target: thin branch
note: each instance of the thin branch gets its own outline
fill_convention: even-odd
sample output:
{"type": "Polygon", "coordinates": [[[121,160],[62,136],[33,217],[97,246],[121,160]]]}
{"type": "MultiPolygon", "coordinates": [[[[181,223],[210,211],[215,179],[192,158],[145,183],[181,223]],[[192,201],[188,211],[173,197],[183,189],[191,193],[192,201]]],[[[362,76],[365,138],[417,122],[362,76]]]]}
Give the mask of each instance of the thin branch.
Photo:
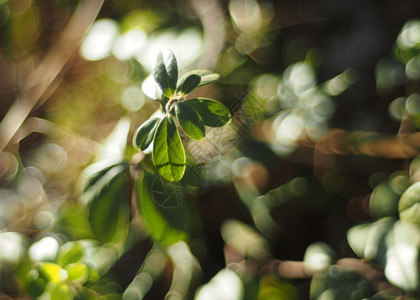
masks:
{"type": "Polygon", "coordinates": [[[45,58],[28,78],[21,88],[22,92],[20,96],[15,101],[3,119],[0,124],[0,152],[2,152],[22,125],[34,107],[41,99],[71,57],[77,49],[83,38],[94,21],[99,11],[103,4],[104,0],[82,0],[56,42],[49,51],[45,58]]]}

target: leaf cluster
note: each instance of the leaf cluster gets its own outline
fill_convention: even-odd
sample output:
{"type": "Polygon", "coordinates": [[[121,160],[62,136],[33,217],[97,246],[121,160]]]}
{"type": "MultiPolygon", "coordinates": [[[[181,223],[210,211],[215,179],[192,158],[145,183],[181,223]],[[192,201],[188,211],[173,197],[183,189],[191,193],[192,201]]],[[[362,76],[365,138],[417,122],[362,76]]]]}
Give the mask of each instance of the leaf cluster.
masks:
{"type": "Polygon", "coordinates": [[[162,106],[162,114],[154,114],[138,128],[134,136],[133,143],[139,149],[144,151],[150,147],[154,148],[152,152],[153,162],[159,174],[166,180],[171,182],[182,180],[186,167],[186,156],[177,124],[188,137],[201,141],[205,136],[205,126],[214,127],[220,127],[229,123],[231,118],[230,110],[220,102],[206,98],[195,98],[189,99],[185,98],[189,93],[198,88],[213,83],[218,79],[219,75],[206,70],[194,70],[184,74],[178,81],[178,68],[176,59],[171,50],[159,52],[152,72],[154,80],[160,91],[158,99],[162,106]]]}

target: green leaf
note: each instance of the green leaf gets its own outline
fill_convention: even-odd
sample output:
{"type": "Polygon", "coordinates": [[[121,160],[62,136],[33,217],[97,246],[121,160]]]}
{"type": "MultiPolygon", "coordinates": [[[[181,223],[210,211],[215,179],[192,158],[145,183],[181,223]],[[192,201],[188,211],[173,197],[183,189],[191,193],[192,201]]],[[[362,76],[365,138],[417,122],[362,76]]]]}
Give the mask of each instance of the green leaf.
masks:
{"type": "Polygon", "coordinates": [[[184,95],[189,93],[199,86],[200,82],[201,82],[201,78],[200,76],[195,74],[192,74],[187,77],[182,77],[178,84],[177,88],[176,93],[181,93],[181,95],[184,95]]]}
{"type": "Polygon", "coordinates": [[[419,261],[420,231],[417,225],[402,221],[396,221],[392,229],[388,231],[386,242],[387,246],[385,270],[385,275],[390,282],[408,292],[416,291],[420,290],[419,261]]]}
{"type": "Polygon", "coordinates": [[[180,241],[185,241],[188,237],[187,233],[191,224],[190,220],[192,215],[185,200],[186,195],[184,191],[179,190],[187,188],[179,183],[172,183],[164,181],[160,176],[150,174],[146,172],[144,176],[136,181],[136,194],[140,213],[148,231],[152,239],[165,245],[170,245],[180,241]]]}
{"type": "Polygon", "coordinates": [[[128,203],[129,195],[127,188],[127,165],[118,165],[107,172],[101,179],[95,187],[92,194],[92,198],[89,204],[89,219],[93,233],[104,242],[109,242],[121,239],[126,233],[129,215],[128,203]]]}
{"type": "Polygon", "coordinates": [[[310,299],[346,300],[362,299],[371,295],[371,293],[369,285],[363,276],[358,272],[346,270],[342,268],[334,265],[329,268],[327,272],[315,274],[313,277],[310,288],[310,299]]]}
{"type": "Polygon", "coordinates": [[[188,77],[193,74],[201,77],[201,80],[197,88],[200,87],[213,83],[219,79],[219,74],[211,72],[212,71],[201,69],[196,69],[198,70],[193,70],[184,74],[181,78],[178,83],[178,86],[188,77]]]}
{"type": "Polygon", "coordinates": [[[138,148],[143,151],[147,149],[153,140],[154,135],[158,124],[161,119],[157,118],[150,118],[140,126],[139,126],[134,135],[133,142],[134,146],[138,148]]]}
{"type": "Polygon", "coordinates": [[[416,182],[409,187],[402,195],[398,204],[398,210],[400,214],[400,218],[403,220],[420,225],[420,182],[416,182]]]}
{"type": "Polygon", "coordinates": [[[382,264],[384,264],[386,260],[386,249],[387,251],[386,242],[386,236],[393,226],[396,219],[389,217],[386,218],[383,218],[377,221],[372,224],[369,232],[367,241],[364,253],[364,258],[370,261],[373,261],[382,264]]]}
{"type": "Polygon", "coordinates": [[[397,216],[398,212],[398,203],[399,197],[392,189],[392,188],[388,182],[383,182],[375,187],[371,195],[369,202],[369,211],[372,216],[376,218],[391,216],[397,216]]]}
{"type": "Polygon", "coordinates": [[[171,97],[175,94],[177,83],[178,71],[177,62],[175,57],[171,50],[168,49],[163,51],[158,54],[155,66],[154,66],[152,71],[154,79],[161,89],[166,96],[171,97]]]}
{"type": "Polygon", "coordinates": [[[67,266],[68,264],[75,263],[80,261],[84,255],[84,248],[82,244],[76,241],[71,241],[67,243],[60,247],[57,257],[56,262],[63,267],[67,266]]]}
{"type": "Polygon", "coordinates": [[[307,248],[305,252],[304,257],[305,268],[313,272],[319,272],[327,270],[333,261],[335,256],[334,250],[328,245],[322,242],[317,242],[312,244],[307,248]]]}
{"type": "Polygon", "coordinates": [[[160,175],[165,179],[169,181],[179,181],[183,177],[186,166],[186,160],[184,148],[176,126],[171,116],[165,116],[160,122],[155,132],[153,151],[153,161],[160,175]]]}
{"type": "Polygon", "coordinates": [[[284,299],[295,300],[302,299],[299,294],[299,290],[292,284],[288,280],[282,279],[276,276],[272,275],[267,275],[260,279],[257,300],[273,300],[284,299]]]}
{"type": "Polygon", "coordinates": [[[60,267],[59,265],[52,263],[46,262],[42,262],[44,263],[41,263],[36,267],[39,272],[42,276],[44,278],[50,282],[52,282],[56,283],[61,282],[67,280],[67,272],[60,267]]]}
{"type": "Polygon", "coordinates": [[[77,263],[73,263],[66,266],[65,269],[67,271],[68,275],[68,280],[76,282],[80,284],[84,284],[88,279],[89,275],[89,270],[87,266],[84,264],[79,262],[77,263]]]}
{"type": "Polygon", "coordinates": [[[50,293],[50,299],[70,300],[74,299],[73,293],[68,284],[64,283],[57,283],[53,288],[50,293]]]}
{"type": "Polygon", "coordinates": [[[43,294],[48,283],[49,282],[37,269],[33,269],[26,275],[25,280],[25,284],[27,292],[33,297],[31,298],[36,298],[42,294],[43,294]]]}
{"type": "Polygon", "coordinates": [[[352,227],[347,234],[348,243],[356,254],[361,258],[379,263],[384,264],[386,260],[386,239],[387,233],[391,230],[394,223],[394,218],[387,217],[370,224],[363,224],[352,227]]]}
{"type": "Polygon", "coordinates": [[[350,246],[356,255],[360,258],[364,258],[364,254],[369,234],[371,228],[371,224],[362,224],[354,226],[347,231],[347,240],[350,246]]]}
{"type": "Polygon", "coordinates": [[[229,123],[231,119],[231,115],[229,110],[226,106],[221,103],[214,100],[209,99],[205,98],[192,98],[183,102],[194,108],[198,113],[203,121],[204,125],[212,127],[221,127],[229,123]]]}
{"type": "Polygon", "coordinates": [[[203,139],[205,135],[205,129],[201,118],[195,110],[189,104],[182,102],[178,102],[176,108],[176,114],[179,123],[183,131],[190,137],[194,139],[199,140],[203,139]]]}
{"type": "Polygon", "coordinates": [[[371,300],[392,300],[399,299],[401,296],[401,292],[396,288],[387,288],[382,290],[381,290],[368,299],[371,300]]]}

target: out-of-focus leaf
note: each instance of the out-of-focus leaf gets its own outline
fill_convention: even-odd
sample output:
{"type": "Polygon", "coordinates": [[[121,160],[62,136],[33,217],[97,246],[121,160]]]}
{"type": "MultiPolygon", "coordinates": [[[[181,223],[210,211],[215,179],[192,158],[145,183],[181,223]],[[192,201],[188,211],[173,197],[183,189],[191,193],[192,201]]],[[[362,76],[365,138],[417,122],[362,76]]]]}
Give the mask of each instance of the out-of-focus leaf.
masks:
{"type": "Polygon", "coordinates": [[[317,242],[310,245],[306,250],[304,255],[304,259],[305,267],[311,272],[319,272],[327,270],[332,263],[334,259],[335,254],[332,248],[328,245],[322,242],[317,242]]]}
{"type": "Polygon", "coordinates": [[[360,225],[354,226],[348,230],[347,235],[347,239],[350,246],[357,256],[364,259],[364,255],[367,242],[369,234],[371,228],[371,224],[362,224],[360,225]]]}
{"type": "Polygon", "coordinates": [[[140,212],[152,239],[165,245],[170,245],[180,241],[187,240],[191,217],[191,213],[185,201],[185,190],[177,191],[183,187],[176,184],[163,181],[160,176],[146,173],[143,177],[138,179],[136,183],[136,195],[140,212]]]}
{"type": "Polygon", "coordinates": [[[385,268],[385,274],[387,278],[390,282],[408,292],[417,291],[420,286],[419,277],[418,258],[419,260],[418,253],[419,249],[409,244],[404,243],[400,243],[393,246],[389,247],[387,254],[387,262],[385,268]]]}
{"type": "MultiPolygon", "coordinates": [[[[75,295],[74,299],[77,300],[97,300],[98,298],[97,292],[93,292],[93,291],[87,288],[82,288],[78,290],[77,295],[75,295]]],[[[103,299],[102,297],[98,299],[103,299]]]]}
{"type": "Polygon", "coordinates": [[[144,94],[148,97],[152,99],[152,100],[159,101],[163,98],[163,94],[160,88],[153,77],[153,73],[152,75],[147,76],[143,82],[141,87],[144,94]]]}
{"type": "Polygon", "coordinates": [[[169,258],[167,253],[158,244],[154,244],[154,245],[149,251],[140,268],[138,273],[136,275],[123,294],[122,300],[143,299],[148,292],[152,286],[152,283],[159,278],[164,270],[166,263],[169,258]]]}
{"type": "Polygon", "coordinates": [[[54,263],[44,262],[46,263],[41,263],[36,266],[36,268],[39,272],[47,281],[56,283],[65,281],[68,277],[66,271],[61,268],[62,267],[54,263]]]}
{"type": "Polygon", "coordinates": [[[217,101],[205,98],[195,98],[184,101],[184,103],[189,105],[195,109],[198,113],[203,121],[204,125],[212,127],[221,127],[229,123],[231,119],[231,115],[229,110],[226,106],[221,103],[217,101]]]}
{"type": "Polygon", "coordinates": [[[57,257],[56,262],[63,267],[67,266],[69,264],[78,262],[83,258],[84,252],[84,248],[82,244],[76,241],[71,241],[67,243],[60,247],[57,257]]]}
{"type": "Polygon", "coordinates": [[[156,82],[159,86],[164,94],[169,97],[171,97],[175,94],[177,83],[178,75],[178,71],[177,62],[175,57],[173,53],[168,49],[158,53],[157,59],[155,64],[153,68],[153,76],[156,82]]]}
{"type": "Polygon", "coordinates": [[[364,253],[364,258],[368,260],[374,261],[379,263],[384,264],[386,260],[386,236],[391,229],[394,224],[395,219],[389,217],[387,218],[383,218],[373,223],[370,230],[364,253]]]}
{"type": "Polygon", "coordinates": [[[153,154],[153,161],[159,173],[165,180],[172,181],[179,181],[183,177],[186,166],[186,162],[185,151],[182,142],[175,124],[170,115],[162,119],[157,127],[154,139],[153,154]]]}
{"type": "Polygon", "coordinates": [[[64,283],[57,283],[53,288],[50,293],[50,298],[52,299],[69,300],[73,300],[74,298],[73,294],[68,284],[64,283]]]}
{"type": "Polygon", "coordinates": [[[224,240],[226,244],[244,257],[249,257],[259,259],[267,255],[269,251],[268,249],[269,247],[268,243],[256,230],[245,224],[237,220],[233,219],[228,219],[222,224],[221,229],[221,233],[224,240]]]}
{"type": "Polygon", "coordinates": [[[104,242],[109,242],[122,237],[121,235],[127,230],[129,215],[128,203],[129,199],[129,194],[127,188],[127,165],[118,165],[107,172],[95,186],[95,189],[92,194],[92,198],[89,204],[89,219],[93,233],[104,242]]]}
{"type": "Polygon", "coordinates": [[[389,218],[383,218],[371,224],[363,224],[355,226],[348,230],[347,236],[348,242],[351,247],[356,254],[361,258],[362,258],[384,264],[386,260],[386,245],[385,240],[387,234],[392,227],[394,222],[393,218],[387,217],[389,218]]]}
{"type": "Polygon", "coordinates": [[[398,210],[400,214],[400,219],[420,225],[420,182],[416,182],[409,187],[402,195],[399,202],[398,206],[398,210]]]}
{"type": "Polygon", "coordinates": [[[389,288],[380,291],[372,296],[373,297],[367,298],[370,300],[394,300],[398,299],[402,296],[400,291],[398,289],[394,288],[389,288]]]}
{"type": "Polygon", "coordinates": [[[145,122],[141,125],[139,126],[134,135],[133,142],[134,146],[138,148],[143,151],[147,149],[153,140],[154,135],[158,124],[161,119],[157,118],[150,118],[145,122]]]}
{"type": "Polygon", "coordinates": [[[27,291],[33,298],[37,298],[39,296],[44,292],[46,287],[48,283],[48,281],[45,277],[40,274],[38,270],[34,269],[35,270],[32,270],[27,274],[25,279],[27,291]]]}
{"type": "Polygon", "coordinates": [[[302,299],[299,297],[299,293],[296,287],[290,283],[277,277],[270,275],[271,276],[266,276],[261,279],[258,294],[258,300],[273,300],[284,299],[295,300],[302,299]]]}
{"type": "Polygon", "coordinates": [[[196,75],[200,76],[201,79],[199,85],[196,87],[200,87],[213,83],[219,79],[219,74],[211,72],[212,71],[201,69],[197,69],[188,72],[183,75],[180,79],[178,83],[179,86],[185,79],[191,75],[196,75]]]}
{"type": "Polygon", "coordinates": [[[93,238],[93,233],[92,233],[88,219],[88,214],[85,206],[78,203],[67,201],[61,208],[62,213],[57,223],[61,226],[61,230],[68,236],[72,239],[82,239],[93,238]]]}
{"type": "Polygon", "coordinates": [[[66,272],[67,270],[68,276],[68,280],[76,282],[80,284],[83,284],[88,280],[89,276],[89,270],[87,266],[85,264],[81,263],[71,263],[65,267],[66,272]]]}
{"type": "Polygon", "coordinates": [[[185,95],[189,93],[199,86],[201,79],[200,75],[192,74],[187,77],[182,77],[178,83],[176,94],[180,93],[181,95],[185,95]]]}
{"type": "Polygon", "coordinates": [[[210,299],[229,300],[239,300],[243,299],[244,295],[244,288],[241,280],[237,274],[233,271],[229,269],[223,269],[216,274],[210,281],[199,288],[195,296],[195,300],[206,300],[210,299]]]}
{"type": "Polygon", "coordinates": [[[420,247],[420,228],[416,225],[406,221],[402,220],[397,220],[391,230],[390,229],[386,238],[386,242],[387,246],[392,246],[398,243],[407,243],[412,245],[416,247],[420,247]]]}
{"type": "Polygon", "coordinates": [[[401,221],[397,221],[389,232],[386,239],[387,249],[387,258],[385,266],[385,275],[390,282],[408,292],[419,290],[420,286],[419,269],[419,256],[418,256],[420,244],[420,230],[417,226],[407,222],[401,221]]]}
{"type": "Polygon", "coordinates": [[[313,277],[310,288],[310,299],[335,300],[359,300],[371,295],[371,293],[369,285],[362,275],[354,271],[349,271],[337,266],[333,265],[325,272],[316,274],[313,277]]]}
{"type": "Polygon", "coordinates": [[[179,102],[176,107],[176,115],[178,119],[180,125],[182,129],[188,136],[197,140],[203,139],[205,135],[205,129],[201,118],[195,110],[185,102],[179,102]]]}
{"type": "Polygon", "coordinates": [[[95,163],[89,166],[81,172],[79,177],[78,188],[80,192],[85,192],[89,190],[93,186],[110,170],[121,163],[121,159],[114,159],[110,159],[102,160],[95,163]]]}
{"type": "Polygon", "coordinates": [[[390,216],[397,216],[398,212],[398,204],[399,196],[392,189],[388,182],[383,182],[374,188],[369,201],[369,210],[371,215],[375,218],[380,218],[390,216]]]}
{"type": "Polygon", "coordinates": [[[119,242],[115,243],[109,243],[102,245],[98,243],[92,243],[92,241],[86,241],[91,243],[86,246],[86,256],[83,262],[89,267],[89,282],[97,282],[115,263],[123,252],[123,243],[119,242]]]}

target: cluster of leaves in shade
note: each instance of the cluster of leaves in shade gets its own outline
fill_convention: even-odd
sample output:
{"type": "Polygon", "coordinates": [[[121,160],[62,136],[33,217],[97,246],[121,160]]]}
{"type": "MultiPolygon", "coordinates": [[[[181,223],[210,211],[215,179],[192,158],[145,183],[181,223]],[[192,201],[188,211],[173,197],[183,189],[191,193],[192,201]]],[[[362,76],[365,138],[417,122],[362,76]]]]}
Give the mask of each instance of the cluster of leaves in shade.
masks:
{"type": "MultiPolygon", "coordinates": [[[[326,267],[324,271],[317,274],[313,277],[311,285],[311,298],[316,299],[357,299],[418,299],[420,292],[420,273],[419,264],[420,242],[420,182],[410,183],[409,177],[398,172],[390,176],[390,180],[384,181],[375,187],[369,201],[369,212],[376,220],[351,227],[347,232],[347,240],[354,253],[368,266],[372,266],[376,269],[383,271],[384,277],[391,285],[378,291],[372,296],[373,292],[366,279],[361,273],[345,267],[333,264],[326,267]],[[404,298],[401,296],[406,293],[404,298]]],[[[412,164],[418,164],[420,159],[416,158],[412,164]]],[[[318,254],[327,252],[317,250],[318,254]]],[[[333,256],[328,255],[331,262],[333,256]]]]}
{"type": "Polygon", "coordinates": [[[194,98],[186,100],[185,97],[196,88],[213,83],[218,79],[219,75],[206,70],[195,70],[187,73],[178,80],[178,68],[176,58],[169,49],[158,54],[156,63],[153,69],[153,78],[162,92],[159,98],[163,113],[159,115],[154,114],[138,128],[134,136],[134,145],[143,151],[152,146],[153,162],[159,174],[166,180],[171,182],[182,180],[186,167],[186,155],[177,126],[177,122],[183,132],[189,137],[198,140],[205,138],[205,126],[214,127],[220,127],[228,124],[231,118],[230,112],[222,103],[206,98],[194,98]]]}

